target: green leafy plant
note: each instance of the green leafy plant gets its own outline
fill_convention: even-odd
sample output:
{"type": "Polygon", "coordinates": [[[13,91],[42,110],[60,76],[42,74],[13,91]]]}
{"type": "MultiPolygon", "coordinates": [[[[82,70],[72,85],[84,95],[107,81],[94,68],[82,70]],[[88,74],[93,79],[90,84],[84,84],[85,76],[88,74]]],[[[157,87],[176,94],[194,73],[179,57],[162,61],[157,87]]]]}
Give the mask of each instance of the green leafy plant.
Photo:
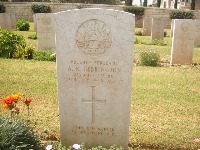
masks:
{"type": "Polygon", "coordinates": [[[28,45],[30,46],[26,46],[25,48],[21,46],[18,46],[16,51],[14,52],[14,56],[13,57],[17,58],[28,59],[32,59],[33,57],[33,52],[35,51],[35,47],[28,45]]]}
{"type": "Polygon", "coordinates": [[[77,6],[78,9],[82,9],[87,7],[83,4],[81,4],[77,6]]]}
{"type": "Polygon", "coordinates": [[[92,147],[91,149],[87,149],[84,145],[84,143],[80,145],[78,144],[74,144],[74,145],[67,148],[61,145],[61,143],[57,143],[53,145],[47,145],[47,147],[52,147],[56,150],[75,150],[73,149],[77,150],[75,149],[80,150],[124,150],[124,148],[120,146],[120,147],[115,146],[117,145],[110,146],[110,148],[105,148],[102,146],[92,147]]]}
{"type": "Polygon", "coordinates": [[[123,6],[123,10],[126,12],[128,12],[134,14],[138,17],[139,17],[143,16],[144,12],[144,7],[128,6],[124,7],[123,6]]]}
{"type": "Polygon", "coordinates": [[[147,51],[142,51],[140,54],[140,65],[147,66],[151,66],[156,67],[154,66],[159,66],[160,56],[158,52],[154,50],[151,50],[147,51]]]}
{"type": "Polygon", "coordinates": [[[176,11],[172,11],[170,14],[170,19],[193,19],[194,15],[195,14],[191,11],[186,11],[174,10],[176,11]]]}
{"type": "Polygon", "coordinates": [[[5,13],[6,11],[6,9],[3,3],[1,3],[0,6],[0,13],[5,13]]]}
{"type": "Polygon", "coordinates": [[[36,40],[37,39],[37,35],[35,34],[31,34],[33,35],[29,35],[28,38],[29,39],[31,39],[36,40]]]}
{"type": "Polygon", "coordinates": [[[126,7],[127,6],[131,6],[132,4],[132,0],[125,0],[126,7]]]}
{"type": "Polygon", "coordinates": [[[30,27],[30,25],[28,21],[21,19],[22,20],[17,20],[16,25],[17,30],[22,31],[29,31],[30,27]]]}
{"type": "Polygon", "coordinates": [[[33,59],[35,60],[42,61],[56,61],[55,52],[56,51],[34,51],[33,55],[33,59]]]}
{"type": "Polygon", "coordinates": [[[31,4],[31,8],[33,12],[34,13],[51,13],[51,7],[49,5],[39,4],[41,5],[37,4],[33,4],[32,6],[31,4]]]}
{"type": "Polygon", "coordinates": [[[8,58],[12,58],[14,53],[17,49],[17,48],[21,46],[21,47],[25,48],[26,45],[25,40],[23,36],[19,35],[16,34],[11,31],[3,30],[0,29],[0,57],[8,58]]]}
{"type": "Polygon", "coordinates": [[[0,149],[3,150],[31,150],[29,149],[37,150],[41,150],[40,144],[40,140],[39,139],[36,135],[32,127],[31,127],[24,122],[20,121],[16,121],[12,122],[7,118],[2,119],[1,117],[0,119],[0,149]]]}
{"type": "Polygon", "coordinates": [[[166,41],[162,40],[159,40],[155,39],[150,42],[145,44],[148,45],[152,45],[165,46],[168,44],[164,42],[166,41]]]}
{"type": "Polygon", "coordinates": [[[135,35],[139,36],[143,36],[143,33],[140,29],[139,31],[135,31],[135,35]]]}
{"type": "Polygon", "coordinates": [[[29,150],[31,149],[35,150],[39,150],[41,149],[40,145],[40,141],[38,137],[31,126],[29,124],[29,120],[21,121],[15,116],[19,114],[20,108],[16,105],[21,101],[27,106],[28,114],[28,119],[29,117],[29,108],[30,102],[33,100],[29,99],[21,99],[22,94],[18,92],[18,94],[11,95],[6,97],[1,100],[1,103],[4,105],[1,107],[9,111],[10,111],[10,117],[2,118],[0,118],[0,149],[3,150],[29,150]]]}
{"type": "Polygon", "coordinates": [[[134,40],[134,43],[137,44],[151,45],[155,45],[162,46],[170,45],[171,44],[167,43],[163,40],[158,40],[156,39],[152,40],[149,42],[144,41],[136,37],[134,40]]]}

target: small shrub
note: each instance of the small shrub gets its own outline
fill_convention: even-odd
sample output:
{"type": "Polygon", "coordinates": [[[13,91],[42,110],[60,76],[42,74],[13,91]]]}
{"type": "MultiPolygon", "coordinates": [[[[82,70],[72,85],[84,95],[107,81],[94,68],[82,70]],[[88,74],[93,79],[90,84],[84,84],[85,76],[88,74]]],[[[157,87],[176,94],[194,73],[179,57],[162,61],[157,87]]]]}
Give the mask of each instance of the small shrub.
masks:
{"type": "Polygon", "coordinates": [[[77,6],[78,9],[82,9],[87,7],[83,4],[81,4],[77,6]]]}
{"type": "Polygon", "coordinates": [[[29,35],[28,38],[29,39],[31,39],[36,40],[37,39],[37,35],[35,34],[31,34],[33,35],[29,35]]]}
{"type": "Polygon", "coordinates": [[[42,61],[56,61],[56,57],[54,56],[55,52],[56,51],[34,51],[33,55],[33,59],[35,60],[42,61]]]}
{"type": "Polygon", "coordinates": [[[23,36],[19,35],[16,34],[11,31],[3,30],[0,29],[0,57],[8,58],[12,58],[13,56],[13,55],[17,49],[17,48],[21,46],[21,47],[25,48],[26,45],[25,40],[23,36]]]}
{"type": "Polygon", "coordinates": [[[150,42],[145,44],[148,45],[153,45],[164,46],[168,45],[163,41],[165,40],[159,40],[155,39],[150,42]]]}
{"type": "Polygon", "coordinates": [[[27,150],[31,149],[36,150],[41,150],[40,145],[40,141],[31,127],[25,123],[21,121],[17,121],[11,122],[10,119],[4,119],[0,118],[0,149],[3,150],[27,150]]]}
{"type": "Polygon", "coordinates": [[[18,46],[17,50],[15,52],[13,57],[17,58],[28,59],[32,59],[33,57],[33,53],[35,49],[33,46],[26,46],[25,48],[21,46],[18,46]]]}
{"type": "Polygon", "coordinates": [[[140,29],[139,31],[135,31],[135,35],[139,36],[143,36],[143,33],[140,29]]]}
{"type": "Polygon", "coordinates": [[[37,4],[33,4],[32,6],[31,4],[31,8],[33,12],[34,13],[51,13],[51,7],[49,5],[39,4],[41,5],[37,4]]]}
{"type": "Polygon", "coordinates": [[[127,6],[132,6],[132,0],[125,0],[126,7],[127,6]]]}
{"type": "Polygon", "coordinates": [[[5,7],[3,3],[1,3],[0,6],[0,13],[5,13],[6,11],[5,7]]]}
{"type": "Polygon", "coordinates": [[[158,52],[154,50],[149,50],[151,51],[142,51],[140,54],[140,64],[144,66],[151,66],[156,67],[154,66],[159,66],[160,56],[158,52]]]}
{"type": "Polygon", "coordinates": [[[126,12],[128,12],[134,14],[138,17],[139,17],[143,16],[144,12],[144,7],[128,6],[124,7],[123,6],[123,10],[126,12]]]}
{"type": "Polygon", "coordinates": [[[30,25],[28,21],[21,19],[22,20],[17,20],[16,25],[17,30],[22,31],[29,31],[30,27],[30,25]]]}
{"type": "Polygon", "coordinates": [[[134,44],[139,44],[150,45],[154,45],[163,46],[170,45],[168,44],[163,40],[159,40],[155,39],[149,42],[144,41],[139,39],[139,38],[136,37],[134,40],[134,44]]]}
{"type": "Polygon", "coordinates": [[[191,11],[185,11],[175,10],[177,11],[172,11],[170,14],[170,19],[193,19],[194,15],[195,14],[191,11]]]}
{"type": "Polygon", "coordinates": [[[167,37],[167,32],[165,30],[164,34],[164,37],[167,37]]]}

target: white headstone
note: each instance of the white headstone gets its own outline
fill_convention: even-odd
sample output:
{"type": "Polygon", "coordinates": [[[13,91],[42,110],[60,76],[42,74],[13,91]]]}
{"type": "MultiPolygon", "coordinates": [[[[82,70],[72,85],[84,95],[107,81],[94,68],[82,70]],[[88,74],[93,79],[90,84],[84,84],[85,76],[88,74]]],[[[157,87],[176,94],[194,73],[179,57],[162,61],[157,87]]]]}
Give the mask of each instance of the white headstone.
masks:
{"type": "Polygon", "coordinates": [[[54,15],[51,13],[37,13],[35,17],[37,24],[36,22],[37,26],[37,30],[38,46],[38,50],[53,50],[57,49],[55,47],[55,36],[54,19],[54,15]]]}
{"type": "Polygon", "coordinates": [[[195,37],[195,46],[198,45],[200,45],[200,20],[195,20],[196,24],[195,37]]]}
{"type": "Polygon", "coordinates": [[[37,32],[37,25],[36,14],[33,14],[33,18],[34,26],[34,31],[37,32]]]}
{"type": "Polygon", "coordinates": [[[11,14],[9,13],[0,13],[0,27],[1,29],[12,30],[12,29],[11,14]]]}
{"type": "Polygon", "coordinates": [[[146,17],[144,18],[143,19],[143,35],[147,36],[151,36],[151,30],[152,22],[152,18],[150,17],[146,17]]]}
{"type": "Polygon", "coordinates": [[[195,38],[195,21],[190,19],[175,19],[174,22],[173,34],[172,45],[172,51],[170,64],[172,65],[177,64],[185,65],[186,64],[192,64],[193,50],[195,38]]]}
{"type": "Polygon", "coordinates": [[[171,29],[170,36],[173,37],[173,31],[174,23],[174,19],[172,19],[171,22],[171,29]]]}
{"type": "Polygon", "coordinates": [[[16,15],[12,13],[10,14],[11,16],[10,15],[11,19],[11,26],[12,30],[16,30],[16,15]]]}
{"type": "Polygon", "coordinates": [[[78,10],[71,10],[55,14],[56,30],[56,50],[57,62],[58,84],[59,111],[60,115],[60,127],[61,143],[66,146],[72,145],[76,143],[80,144],[84,142],[87,148],[88,147],[98,146],[109,147],[114,144],[118,146],[128,147],[130,109],[131,96],[132,80],[133,54],[133,46],[135,18],[134,15],[120,11],[101,9],[82,9],[78,10]]]}
{"type": "Polygon", "coordinates": [[[164,38],[164,19],[162,18],[152,18],[152,22],[151,35],[151,39],[154,40],[154,39],[161,40],[164,38]]]}

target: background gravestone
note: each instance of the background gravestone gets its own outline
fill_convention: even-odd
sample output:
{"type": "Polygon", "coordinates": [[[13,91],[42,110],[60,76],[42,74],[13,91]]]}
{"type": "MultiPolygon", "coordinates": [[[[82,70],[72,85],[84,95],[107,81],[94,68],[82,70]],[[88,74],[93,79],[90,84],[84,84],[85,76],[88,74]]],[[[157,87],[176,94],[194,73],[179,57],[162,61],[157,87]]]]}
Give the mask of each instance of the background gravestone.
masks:
{"type": "Polygon", "coordinates": [[[81,144],[83,141],[87,147],[100,146],[109,147],[114,144],[128,148],[130,109],[132,82],[132,78],[134,34],[135,17],[131,14],[119,11],[102,9],[81,9],[79,10],[71,10],[55,14],[56,38],[56,47],[58,82],[59,114],[60,114],[60,127],[61,143],[67,147],[76,143],[81,144]]]}
{"type": "Polygon", "coordinates": [[[151,30],[152,22],[152,18],[150,17],[146,17],[144,18],[143,19],[143,35],[147,36],[151,36],[151,30]]]}
{"type": "Polygon", "coordinates": [[[52,13],[37,13],[36,15],[35,13],[35,18],[37,26],[36,27],[38,42],[38,50],[53,50],[57,49],[55,47],[55,35],[54,22],[53,24],[54,20],[54,17],[52,13]]]}
{"type": "Polygon", "coordinates": [[[175,19],[174,22],[173,34],[172,45],[172,51],[170,64],[172,65],[175,64],[179,64],[183,65],[187,64],[191,64],[192,62],[194,42],[195,40],[195,30],[196,24],[195,26],[195,21],[190,19],[175,19]]]}
{"type": "Polygon", "coordinates": [[[16,15],[12,13],[11,14],[11,26],[12,30],[16,30],[16,15]]]}
{"type": "Polygon", "coordinates": [[[11,15],[10,13],[0,13],[0,27],[1,29],[12,30],[12,26],[11,15]]]}
{"type": "Polygon", "coordinates": [[[152,18],[152,22],[151,33],[151,39],[153,40],[157,39],[158,40],[162,40],[164,36],[164,19],[162,18],[152,18]]]}
{"type": "Polygon", "coordinates": [[[171,22],[171,29],[170,36],[173,37],[173,31],[174,23],[174,19],[172,19],[171,22]]]}
{"type": "Polygon", "coordinates": [[[196,24],[195,22],[196,26],[196,27],[195,30],[196,28],[195,33],[195,46],[198,45],[200,45],[200,20],[195,20],[196,24]]]}

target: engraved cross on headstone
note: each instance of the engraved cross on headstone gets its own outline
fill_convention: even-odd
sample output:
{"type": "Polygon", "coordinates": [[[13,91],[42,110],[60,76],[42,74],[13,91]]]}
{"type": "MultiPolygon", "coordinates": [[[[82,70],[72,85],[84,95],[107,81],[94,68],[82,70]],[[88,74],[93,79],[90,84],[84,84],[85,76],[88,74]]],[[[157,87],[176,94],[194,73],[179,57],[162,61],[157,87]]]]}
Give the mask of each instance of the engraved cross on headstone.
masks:
{"type": "Polygon", "coordinates": [[[95,124],[95,107],[97,103],[102,104],[106,104],[106,100],[104,100],[96,99],[95,94],[95,87],[97,86],[91,86],[92,88],[92,98],[93,99],[89,100],[82,99],[83,104],[84,103],[91,103],[92,105],[92,124],[95,124]]]}

